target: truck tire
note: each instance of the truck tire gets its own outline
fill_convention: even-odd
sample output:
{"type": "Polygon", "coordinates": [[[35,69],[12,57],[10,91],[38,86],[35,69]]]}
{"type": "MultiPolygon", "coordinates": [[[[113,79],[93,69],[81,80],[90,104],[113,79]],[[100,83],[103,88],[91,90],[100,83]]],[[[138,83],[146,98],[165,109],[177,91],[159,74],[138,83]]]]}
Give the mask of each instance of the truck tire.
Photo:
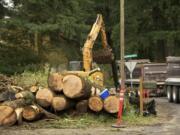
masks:
{"type": "Polygon", "coordinates": [[[165,87],[167,88],[167,97],[169,102],[173,102],[172,91],[172,87],[170,86],[165,87]]]}
{"type": "Polygon", "coordinates": [[[178,103],[179,101],[179,92],[177,91],[179,91],[177,86],[173,86],[172,93],[173,101],[174,103],[178,103]]]}

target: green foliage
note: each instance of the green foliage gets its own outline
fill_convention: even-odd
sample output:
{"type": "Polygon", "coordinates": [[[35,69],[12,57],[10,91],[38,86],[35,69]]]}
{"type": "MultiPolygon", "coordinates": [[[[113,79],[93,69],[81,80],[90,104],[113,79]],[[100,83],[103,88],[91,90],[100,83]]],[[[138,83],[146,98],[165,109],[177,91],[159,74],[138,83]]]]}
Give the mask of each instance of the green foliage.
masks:
{"type": "MultiPolygon", "coordinates": [[[[41,59],[40,61],[49,61],[47,56],[44,60],[43,56],[47,53],[49,48],[58,47],[67,53],[62,55],[63,57],[67,57],[65,60],[80,59],[81,54],[78,50],[82,47],[84,42],[91,27],[95,20],[97,13],[102,13],[105,22],[108,40],[109,44],[115,47],[116,54],[119,54],[119,38],[120,40],[119,31],[119,1],[109,0],[35,0],[12,0],[14,7],[9,7],[5,0],[0,0],[0,43],[4,42],[6,45],[15,46],[25,52],[27,57],[22,57],[22,55],[17,54],[17,56],[10,53],[5,55],[8,57],[3,58],[3,55],[0,59],[1,63],[5,63],[6,66],[0,68],[0,72],[9,69],[8,65],[13,67],[13,63],[18,59],[20,60],[18,70],[22,65],[35,63],[41,59]],[[38,39],[38,43],[39,55],[35,51],[35,33],[39,34],[38,39]],[[44,36],[49,36],[49,44],[44,43],[44,36]],[[6,14],[11,18],[3,18],[6,14]],[[30,48],[31,51],[28,51],[24,48],[30,48]],[[64,40],[66,45],[64,47],[64,40]],[[12,60],[8,59],[12,57],[12,60]],[[72,50],[71,46],[73,46],[72,50]],[[75,51],[73,49],[76,48],[75,51]]],[[[140,58],[150,58],[151,60],[163,62],[168,55],[179,55],[180,51],[180,46],[179,48],[180,40],[180,0],[160,0],[156,1],[152,0],[129,0],[125,2],[125,22],[126,54],[133,53],[137,53],[140,58]]],[[[98,39],[95,44],[101,44],[98,39]]],[[[18,50],[17,53],[21,53],[18,50]]],[[[58,59],[54,60],[58,62],[58,59]]],[[[1,45],[4,46],[4,43],[1,45]]]]}

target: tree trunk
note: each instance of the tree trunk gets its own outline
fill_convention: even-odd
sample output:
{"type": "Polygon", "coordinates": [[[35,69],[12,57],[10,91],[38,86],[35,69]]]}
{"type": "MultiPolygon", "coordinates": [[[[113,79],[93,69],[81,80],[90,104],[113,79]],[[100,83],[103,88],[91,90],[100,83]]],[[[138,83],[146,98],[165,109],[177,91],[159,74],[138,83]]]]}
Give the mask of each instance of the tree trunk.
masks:
{"type": "Polygon", "coordinates": [[[103,103],[102,99],[98,96],[93,96],[89,98],[88,105],[91,110],[95,112],[100,112],[103,108],[103,103]]]}
{"type": "Polygon", "coordinates": [[[86,100],[81,100],[83,101],[79,101],[76,105],[76,109],[79,114],[82,114],[87,112],[88,110],[88,101],[86,100]]]}
{"type": "Polygon", "coordinates": [[[64,75],[63,82],[63,91],[66,96],[73,99],[78,98],[88,98],[90,96],[91,92],[91,87],[90,83],[87,79],[76,75],[70,74],[65,76],[64,75]]]}
{"type": "Polygon", "coordinates": [[[17,116],[15,111],[14,108],[7,106],[0,106],[0,126],[11,126],[15,124],[17,119],[17,116]]]}
{"type": "Polygon", "coordinates": [[[63,76],[61,74],[57,73],[51,73],[53,74],[49,75],[48,81],[48,85],[50,89],[57,92],[61,92],[63,88],[63,83],[62,82],[63,76]]]}
{"type": "Polygon", "coordinates": [[[46,88],[42,88],[44,89],[39,89],[37,93],[36,94],[36,100],[39,105],[43,107],[49,107],[52,103],[52,102],[54,95],[53,93],[50,89],[46,88]]]}
{"type": "Polygon", "coordinates": [[[115,96],[111,96],[107,97],[104,101],[104,107],[105,111],[107,111],[109,113],[117,113],[119,109],[119,97],[115,96]]]}
{"type": "Polygon", "coordinates": [[[40,108],[35,105],[29,105],[31,106],[27,106],[23,109],[23,113],[22,114],[24,119],[28,121],[31,121],[39,119],[42,115],[42,113],[40,109],[40,108]]]}
{"type": "Polygon", "coordinates": [[[58,96],[54,97],[52,103],[52,107],[53,107],[55,111],[61,111],[69,108],[73,106],[73,102],[71,101],[69,101],[71,100],[67,98],[63,95],[58,96]]]}

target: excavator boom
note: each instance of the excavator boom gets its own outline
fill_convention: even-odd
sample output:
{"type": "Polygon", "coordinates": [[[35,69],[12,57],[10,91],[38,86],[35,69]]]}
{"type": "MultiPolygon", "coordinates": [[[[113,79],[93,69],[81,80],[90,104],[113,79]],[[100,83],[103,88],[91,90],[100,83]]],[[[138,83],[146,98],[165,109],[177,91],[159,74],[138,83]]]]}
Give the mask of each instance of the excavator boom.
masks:
{"type": "Polygon", "coordinates": [[[105,28],[102,15],[98,13],[97,18],[85,42],[83,49],[83,66],[84,70],[88,72],[89,71],[91,70],[93,58],[92,54],[92,50],[94,43],[96,40],[98,36],[99,32],[101,32],[102,44],[103,48],[108,48],[107,37],[106,38],[105,28]]]}

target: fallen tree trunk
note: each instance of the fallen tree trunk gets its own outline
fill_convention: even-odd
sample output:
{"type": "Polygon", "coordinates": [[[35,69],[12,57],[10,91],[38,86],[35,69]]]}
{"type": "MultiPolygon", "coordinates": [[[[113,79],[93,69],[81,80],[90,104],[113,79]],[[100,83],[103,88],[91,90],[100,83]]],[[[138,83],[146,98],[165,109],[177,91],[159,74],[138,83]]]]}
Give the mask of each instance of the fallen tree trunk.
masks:
{"type": "Polygon", "coordinates": [[[25,120],[29,121],[33,121],[38,119],[42,116],[42,112],[40,108],[35,105],[29,105],[31,106],[26,106],[23,110],[23,111],[22,115],[25,120]]]}
{"type": "Polygon", "coordinates": [[[88,100],[81,100],[83,101],[79,101],[76,105],[76,109],[79,114],[82,114],[87,112],[88,110],[88,100]]]}
{"type": "Polygon", "coordinates": [[[106,112],[111,113],[117,113],[119,109],[119,97],[115,96],[111,96],[107,97],[104,101],[104,108],[106,112]]]}
{"type": "Polygon", "coordinates": [[[69,99],[63,95],[59,95],[61,96],[57,96],[53,98],[52,102],[52,106],[55,111],[61,111],[69,108],[73,106],[74,103],[69,99]]]}
{"type": "Polygon", "coordinates": [[[37,93],[36,94],[36,100],[39,105],[43,107],[49,107],[52,103],[52,99],[53,101],[54,94],[51,90],[47,88],[42,88],[44,89],[39,89],[37,93]]]}
{"type": "Polygon", "coordinates": [[[50,89],[57,92],[61,92],[63,89],[63,85],[62,81],[63,77],[61,74],[57,73],[52,73],[54,74],[50,74],[48,80],[48,85],[50,89]]]}
{"type": "Polygon", "coordinates": [[[65,95],[66,96],[73,99],[82,98],[88,98],[91,94],[91,85],[89,81],[90,80],[88,80],[85,78],[81,77],[77,75],[71,74],[67,75],[65,75],[63,79],[63,91],[65,95]]]}
{"type": "Polygon", "coordinates": [[[90,109],[91,110],[95,112],[100,112],[103,108],[103,103],[102,99],[98,96],[93,96],[89,98],[88,105],[90,109]]]}

